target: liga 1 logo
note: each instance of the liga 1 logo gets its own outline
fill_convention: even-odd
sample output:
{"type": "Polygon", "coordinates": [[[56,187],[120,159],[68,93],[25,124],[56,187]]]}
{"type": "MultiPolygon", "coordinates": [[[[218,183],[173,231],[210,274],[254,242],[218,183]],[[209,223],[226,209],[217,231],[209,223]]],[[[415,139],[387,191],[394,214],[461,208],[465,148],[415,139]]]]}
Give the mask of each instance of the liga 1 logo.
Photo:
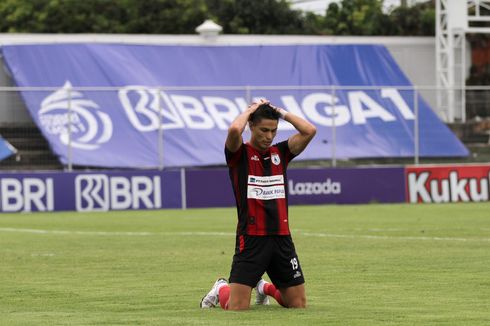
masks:
{"type": "Polygon", "coordinates": [[[113,125],[109,115],[101,111],[97,103],[89,99],[84,98],[84,94],[78,91],[73,90],[71,83],[67,80],[63,87],[49,95],[41,102],[41,107],[38,113],[39,120],[41,125],[46,132],[53,135],[58,135],[62,144],[85,150],[94,150],[100,147],[104,143],[111,139],[113,131],[113,125]]]}

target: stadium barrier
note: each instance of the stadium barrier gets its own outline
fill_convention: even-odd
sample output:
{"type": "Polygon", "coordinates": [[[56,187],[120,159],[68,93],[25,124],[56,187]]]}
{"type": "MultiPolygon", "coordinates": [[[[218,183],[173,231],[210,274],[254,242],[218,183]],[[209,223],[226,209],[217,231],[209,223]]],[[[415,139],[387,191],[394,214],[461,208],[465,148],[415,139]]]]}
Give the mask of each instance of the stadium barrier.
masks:
{"type": "Polygon", "coordinates": [[[406,201],[412,203],[437,203],[460,202],[476,202],[489,200],[490,186],[490,164],[467,165],[437,165],[407,166],[405,170],[407,187],[406,196],[406,201]]]}
{"type": "MultiPolygon", "coordinates": [[[[0,134],[18,150],[17,154],[0,162],[0,170],[75,170],[81,168],[127,168],[164,169],[172,167],[222,164],[222,147],[210,146],[216,155],[194,155],[194,150],[199,150],[203,142],[225,137],[227,126],[252,98],[265,97],[273,99],[275,103],[312,121],[320,129],[309,154],[306,150],[300,158],[329,160],[332,167],[341,165],[346,160],[383,157],[410,160],[409,164],[427,163],[426,158],[445,157],[463,158],[465,154],[461,152],[455,154],[445,149],[453,135],[446,131],[442,132],[440,122],[424,118],[423,113],[428,114],[430,110],[426,100],[444,121],[449,118],[447,108],[442,108],[433,103],[441,91],[433,87],[326,86],[288,87],[273,86],[207,87],[173,87],[159,88],[129,86],[125,87],[32,88],[0,87],[0,134]],[[189,151],[173,151],[183,141],[195,147],[189,151]],[[119,148],[130,148],[139,155],[123,156],[119,148]],[[30,112],[26,106],[26,99],[34,99],[30,112]],[[108,119],[109,113],[118,120],[108,119]]],[[[459,117],[476,118],[488,115],[487,108],[477,100],[490,91],[490,87],[467,89],[469,100],[466,105],[471,114],[459,117]],[[479,103],[478,110],[470,109],[479,103]]],[[[490,129],[484,129],[482,142],[487,142],[490,129]]],[[[279,129],[287,135],[287,124],[281,124],[279,129]]]]}
{"type": "MultiPolygon", "coordinates": [[[[68,211],[89,212],[117,210],[134,210],[175,208],[180,209],[210,207],[231,207],[235,204],[226,168],[210,169],[151,170],[79,172],[0,173],[0,212],[68,211]]],[[[490,164],[473,165],[419,166],[398,167],[290,169],[288,173],[288,198],[291,205],[314,204],[354,204],[378,202],[383,203],[397,203],[406,201],[410,203],[426,202],[430,203],[484,201],[489,201],[490,164]]]]}

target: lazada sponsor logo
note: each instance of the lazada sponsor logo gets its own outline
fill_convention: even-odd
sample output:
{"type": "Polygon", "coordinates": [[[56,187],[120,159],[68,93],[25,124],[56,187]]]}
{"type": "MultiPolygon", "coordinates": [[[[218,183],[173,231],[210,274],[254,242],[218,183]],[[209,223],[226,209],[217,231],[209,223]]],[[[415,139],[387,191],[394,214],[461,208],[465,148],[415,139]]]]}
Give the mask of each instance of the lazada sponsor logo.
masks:
{"type": "Polygon", "coordinates": [[[481,170],[476,169],[472,175],[471,169],[453,169],[448,172],[428,169],[423,170],[407,171],[408,200],[412,203],[422,202],[427,203],[464,202],[468,202],[472,201],[476,202],[489,200],[490,171],[489,173],[488,168],[484,175],[481,174],[481,170]]]}
{"type": "Polygon", "coordinates": [[[289,195],[318,195],[341,194],[341,183],[333,181],[329,178],[324,182],[296,182],[290,179],[288,182],[289,195]]]}

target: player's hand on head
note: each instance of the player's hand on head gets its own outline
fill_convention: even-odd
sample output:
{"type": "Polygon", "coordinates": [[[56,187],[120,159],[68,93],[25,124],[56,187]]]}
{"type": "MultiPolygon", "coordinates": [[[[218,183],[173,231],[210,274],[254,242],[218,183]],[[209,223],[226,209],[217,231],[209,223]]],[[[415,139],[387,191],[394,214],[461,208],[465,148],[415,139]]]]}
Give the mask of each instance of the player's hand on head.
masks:
{"type": "Polygon", "coordinates": [[[275,111],[279,113],[282,119],[285,119],[285,117],[287,113],[288,112],[284,109],[280,107],[275,106],[271,104],[269,104],[271,108],[273,108],[275,111]]]}
{"type": "Polygon", "coordinates": [[[252,113],[258,109],[258,107],[264,104],[269,104],[270,102],[270,101],[264,98],[260,98],[259,100],[256,100],[251,103],[248,107],[248,110],[252,111],[250,112],[252,113]]]}

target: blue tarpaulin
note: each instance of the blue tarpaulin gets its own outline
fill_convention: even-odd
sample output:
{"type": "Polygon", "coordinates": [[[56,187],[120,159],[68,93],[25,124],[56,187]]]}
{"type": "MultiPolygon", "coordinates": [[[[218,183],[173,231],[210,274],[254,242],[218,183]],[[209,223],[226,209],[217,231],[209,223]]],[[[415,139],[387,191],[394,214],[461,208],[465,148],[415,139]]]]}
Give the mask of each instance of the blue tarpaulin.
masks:
{"type": "Polygon", "coordinates": [[[0,136],[0,160],[3,160],[9,157],[17,152],[17,150],[7,141],[0,136]]]}
{"type": "MultiPolygon", "coordinates": [[[[329,159],[334,155],[339,158],[408,157],[415,155],[415,98],[418,106],[419,154],[423,157],[445,157],[468,156],[468,150],[436,115],[422,98],[409,89],[412,85],[384,46],[374,45],[211,46],[168,46],[113,44],[44,44],[4,46],[2,50],[4,59],[18,86],[53,87],[48,91],[23,91],[22,95],[33,118],[62,163],[107,167],[159,167],[198,166],[224,164],[223,148],[228,125],[247,105],[251,98],[266,97],[274,104],[304,117],[318,126],[317,136],[298,159],[329,159]],[[86,87],[122,87],[118,90],[97,91],[86,87]]],[[[282,140],[294,132],[288,124],[281,123],[276,140],[282,140]]]]}

